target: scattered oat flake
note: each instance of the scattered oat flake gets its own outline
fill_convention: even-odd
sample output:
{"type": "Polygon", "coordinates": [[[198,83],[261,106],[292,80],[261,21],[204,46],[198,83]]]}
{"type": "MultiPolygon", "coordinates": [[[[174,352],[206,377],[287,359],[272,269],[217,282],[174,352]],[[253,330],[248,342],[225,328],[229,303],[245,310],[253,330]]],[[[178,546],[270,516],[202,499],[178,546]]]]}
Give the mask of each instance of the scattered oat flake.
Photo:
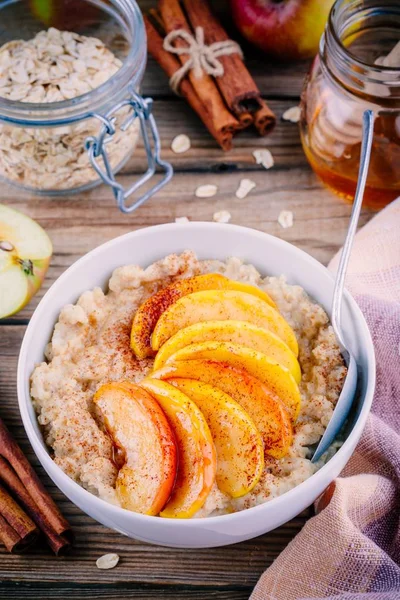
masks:
{"type": "Polygon", "coordinates": [[[260,149],[253,151],[253,155],[257,164],[261,164],[265,169],[269,169],[274,166],[274,159],[270,150],[266,149],[260,149]]]}
{"type": "Polygon", "coordinates": [[[188,217],[184,216],[182,217],[176,217],[175,219],[175,223],[188,223],[189,221],[188,217]]]}
{"type": "Polygon", "coordinates": [[[220,223],[228,223],[231,219],[231,215],[228,211],[224,210],[222,210],[214,213],[213,218],[214,221],[220,223]]]}
{"type": "Polygon", "coordinates": [[[104,555],[97,559],[96,564],[97,567],[102,570],[112,569],[112,568],[116,567],[120,559],[119,555],[114,553],[110,553],[104,555]]]}
{"type": "Polygon", "coordinates": [[[256,183],[253,181],[249,179],[242,179],[236,192],[236,197],[240,199],[243,199],[248,195],[250,191],[256,187],[256,183]]]}
{"type": "Polygon", "coordinates": [[[178,134],[173,140],[171,144],[171,148],[174,153],[178,154],[187,152],[190,148],[191,147],[191,143],[190,139],[187,135],[183,134],[178,134]]]}
{"type": "Polygon", "coordinates": [[[292,122],[293,123],[298,123],[300,119],[301,113],[301,111],[300,106],[295,106],[288,109],[283,113],[282,118],[283,120],[292,122]]]}
{"type": "Polygon", "coordinates": [[[293,213],[290,211],[286,210],[282,210],[279,215],[278,219],[278,223],[282,226],[281,227],[285,229],[293,226],[293,213]]]}
{"type": "Polygon", "coordinates": [[[203,185],[198,187],[195,192],[196,197],[201,198],[207,198],[212,197],[216,194],[218,189],[216,185],[208,184],[207,185],[203,185]]]}

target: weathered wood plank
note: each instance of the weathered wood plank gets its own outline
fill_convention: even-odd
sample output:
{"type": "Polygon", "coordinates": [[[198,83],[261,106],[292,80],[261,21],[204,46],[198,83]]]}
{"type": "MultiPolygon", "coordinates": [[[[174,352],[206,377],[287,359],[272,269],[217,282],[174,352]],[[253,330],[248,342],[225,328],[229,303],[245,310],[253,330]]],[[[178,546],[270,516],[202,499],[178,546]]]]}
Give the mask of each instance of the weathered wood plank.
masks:
{"type": "MultiPolygon", "coordinates": [[[[267,147],[273,152],[276,162],[276,168],[309,167],[301,146],[298,125],[288,122],[282,121],[281,117],[287,108],[297,104],[297,100],[275,100],[270,103],[278,118],[277,126],[269,136],[261,137],[251,128],[239,133],[234,140],[234,148],[228,152],[223,152],[201,122],[197,116],[181,98],[164,99],[155,101],[153,111],[157,120],[162,146],[162,157],[173,164],[176,176],[183,171],[201,171],[210,172],[248,170],[261,170],[256,164],[252,153],[255,149],[267,147]],[[179,133],[185,133],[190,137],[192,146],[188,152],[180,155],[174,154],[170,147],[172,140],[179,133]]],[[[126,175],[143,172],[146,166],[144,146],[140,143],[134,154],[122,171],[126,175]]],[[[10,188],[6,191],[2,190],[2,196],[9,193],[13,196],[26,195],[21,191],[10,188]]]]}
{"type": "Polygon", "coordinates": [[[174,585],[169,587],[161,586],[147,586],[134,584],[122,585],[118,583],[108,585],[85,585],[67,584],[55,585],[54,583],[45,585],[38,583],[20,584],[22,583],[8,585],[4,583],[0,584],[0,599],[9,600],[26,600],[39,598],[45,600],[58,600],[62,597],[81,600],[88,599],[111,600],[122,599],[126,600],[130,599],[151,600],[161,598],[176,600],[187,600],[190,596],[190,600],[247,600],[251,588],[247,587],[240,590],[230,588],[221,590],[214,590],[206,588],[184,586],[180,587],[174,585]]]}
{"type": "MultiPolygon", "coordinates": [[[[159,128],[162,145],[163,158],[172,162],[176,173],[189,170],[201,171],[236,170],[256,170],[260,168],[255,163],[252,151],[258,148],[268,147],[273,152],[277,168],[291,168],[295,166],[309,167],[301,146],[298,125],[282,120],[282,115],[288,108],[298,104],[298,100],[271,100],[270,105],[278,117],[277,124],[272,133],[265,137],[260,137],[254,129],[250,128],[238,134],[234,139],[234,148],[228,152],[223,152],[205,129],[199,118],[191,110],[181,98],[160,100],[154,102],[154,112],[159,128]],[[188,152],[180,155],[175,155],[169,147],[173,139],[178,133],[185,133],[190,137],[192,146],[188,152]]],[[[127,173],[139,172],[143,170],[144,164],[144,149],[140,147],[125,169],[127,173]]]]}
{"type": "MultiPolygon", "coordinates": [[[[207,176],[200,173],[182,173],[154,198],[141,207],[131,216],[124,215],[118,211],[108,189],[104,186],[83,195],[59,200],[22,195],[10,188],[10,194],[5,193],[5,188],[0,189],[0,198],[36,219],[45,227],[53,241],[55,251],[51,267],[42,289],[28,306],[16,316],[15,320],[28,319],[42,295],[60,274],[79,257],[96,246],[117,236],[142,227],[174,221],[175,217],[186,216],[195,221],[210,221],[215,211],[224,209],[232,213],[232,222],[267,232],[295,244],[325,264],[341,246],[345,235],[351,207],[339,200],[320,184],[310,170],[302,168],[284,169],[275,168],[268,171],[260,170],[252,172],[250,176],[258,186],[243,200],[236,199],[235,192],[244,173],[239,172],[226,175],[217,172],[207,176]],[[205,183],[215,183],[219,189],[217,196],[207,199],[199,199],[194,196],[195,187],[205,183]],[[279,214],[282,209],[294,211],[294,227],[283,230],[277,222],[279,214]]],[[[364,208],[359,225],[366,223],[373,213],[364,208]]],[[[126,182],[133,181],[132,176],[126,176],[126,182]]]]}
{"type": "Polygon", "coordinates": [[[122,536],[95,524],[87,518],[79,517],[79,529],[77,518],[68,511],[64,503],[60,502],[61,507],[74,526],[77,533],[77,539],[71,555],[56,561],[51,558],[51,568],[49,564],[50,553],[39,549],[25,556],[11,556],[1,551],[1,581],[65,583],[66,589],[71,579],[76,583],[121,584],[126,582],[156,584],[200,585],[211,588],[218,588],[230,585],[249,589],[254,586],[260,575],[272,562],[304,524],[307,514],[295,521],[291,521],[290,530],[286,526],[252,541],[218,549],[178,550],[146,545],[122,536]],[[107,552],[117,552],[122,560],[114,571],[99,571],[96,566],[96,558],[107,552]]]}

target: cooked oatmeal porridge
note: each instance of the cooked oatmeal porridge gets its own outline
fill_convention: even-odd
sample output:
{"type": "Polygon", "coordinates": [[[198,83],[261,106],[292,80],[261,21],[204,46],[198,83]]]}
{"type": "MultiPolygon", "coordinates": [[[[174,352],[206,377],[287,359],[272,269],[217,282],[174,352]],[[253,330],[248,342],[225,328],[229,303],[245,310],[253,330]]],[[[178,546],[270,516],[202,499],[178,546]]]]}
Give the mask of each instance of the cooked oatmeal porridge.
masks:
{"type": "MultiPolygon", "coordinates": [[[[311,464],[309,447],[318,442],[328,423],[344,382],[346,370],[332,327],[324,310],[310,299],[301,287],[287,284],[284,277],[262,277],[252,265],[244,264],[239,258],[230,258],[225,262],[213,260],[199,261],[193,252],[187,251],[179,255],[171,255],[143,269],[135,265],[120,266],[113,272],[106,294],[99,288],[83,293],[75,305],[67,305],[62,309],[51,340],[45,351],[46,361],[37,366],[31,377],[31,395],[47,445],[51,448],[55,462],[73,479],[92,493],[111,503],[120,504],[115,488],[118,471],[115,448],[110,438],[98,422],[93,401],[94,394],[106,382],[126,380],[137,383],[150,373],[154,358],[137,359],[130,346],[132,320],[139,306],[154,293],[177,280],[214,272],[222,274],[232,280],[254,285],[268,293],[296,334],[299,346],[301,409],[294,427],[293,442],[286,457],[278,459],[267,456],[262,476],[252,491],[239,498],[233,498],[220,491],[215,483],[202,507],[194,516],[203,517],[245,509],[262,503],[282,494],[311,476],[322,464],[311,464]]],[[[324,460],[336,450],[333,446],[324,460]]]]}

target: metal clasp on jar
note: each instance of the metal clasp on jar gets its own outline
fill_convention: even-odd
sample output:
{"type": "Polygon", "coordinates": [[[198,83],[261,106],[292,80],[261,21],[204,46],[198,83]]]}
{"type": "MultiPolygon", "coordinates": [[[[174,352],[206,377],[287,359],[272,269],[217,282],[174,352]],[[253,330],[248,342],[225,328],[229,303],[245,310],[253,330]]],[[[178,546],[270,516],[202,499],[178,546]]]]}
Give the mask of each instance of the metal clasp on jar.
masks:
{"type": "Polygon", "coordinates": [[[99,135],[89,137],[85,140],[85,144],[91,164],[105,184],[109,185],[112,189],[119,209],[124,213],[131,213],[169,182],[173,174],[173,168],[169,163],[162,160],[160,156],[161,145],[156,123],[152,111],[152,98],[143,98],[133,90],[130,90],[130,97],[116,105],[103,116],[95,112],[91,116],[97,118],[102,124],[99,135]],[[141,133],[146,151],[148,167],[146,171],[132,186],[127,189],[117,182],[111,165],[106,146],[116,131],[115,125],[116,119],[115,115],[126,106],[132,108],[132,112],[121,126],[121,130],[125,131],[131,126],[135,119],[139,119],[141,133]],[[157,167],[161,168],[164,174],[162,179],[130,205],[126,205],[127,198],[136,192],[156,173],[157,167]],[[99,157],[103,160],[104,168],[99,161],[99,157]]]}

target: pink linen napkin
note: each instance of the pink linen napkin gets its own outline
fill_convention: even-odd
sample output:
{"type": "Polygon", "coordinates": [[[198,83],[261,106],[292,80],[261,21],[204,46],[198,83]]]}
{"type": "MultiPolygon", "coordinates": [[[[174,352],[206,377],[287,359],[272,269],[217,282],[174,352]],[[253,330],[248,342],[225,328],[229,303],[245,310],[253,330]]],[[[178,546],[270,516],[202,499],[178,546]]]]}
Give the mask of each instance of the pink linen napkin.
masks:
{"type": "MultiPolygon", "coordinates": [[[[309,520],[302,530],[261,577],[250,600],[400,600],[400,197],[375,217],[357,234],[351,259],[346,285],[358,302],[369,325],[375,348],[377,364],[377,385],[371,415],[355,452],[341,475],[326,491],[315,505],[317,515],[309,520]]],[[[338,259],[337,255],[329,266],[333,270],[337,269],[338,259]]]]}

